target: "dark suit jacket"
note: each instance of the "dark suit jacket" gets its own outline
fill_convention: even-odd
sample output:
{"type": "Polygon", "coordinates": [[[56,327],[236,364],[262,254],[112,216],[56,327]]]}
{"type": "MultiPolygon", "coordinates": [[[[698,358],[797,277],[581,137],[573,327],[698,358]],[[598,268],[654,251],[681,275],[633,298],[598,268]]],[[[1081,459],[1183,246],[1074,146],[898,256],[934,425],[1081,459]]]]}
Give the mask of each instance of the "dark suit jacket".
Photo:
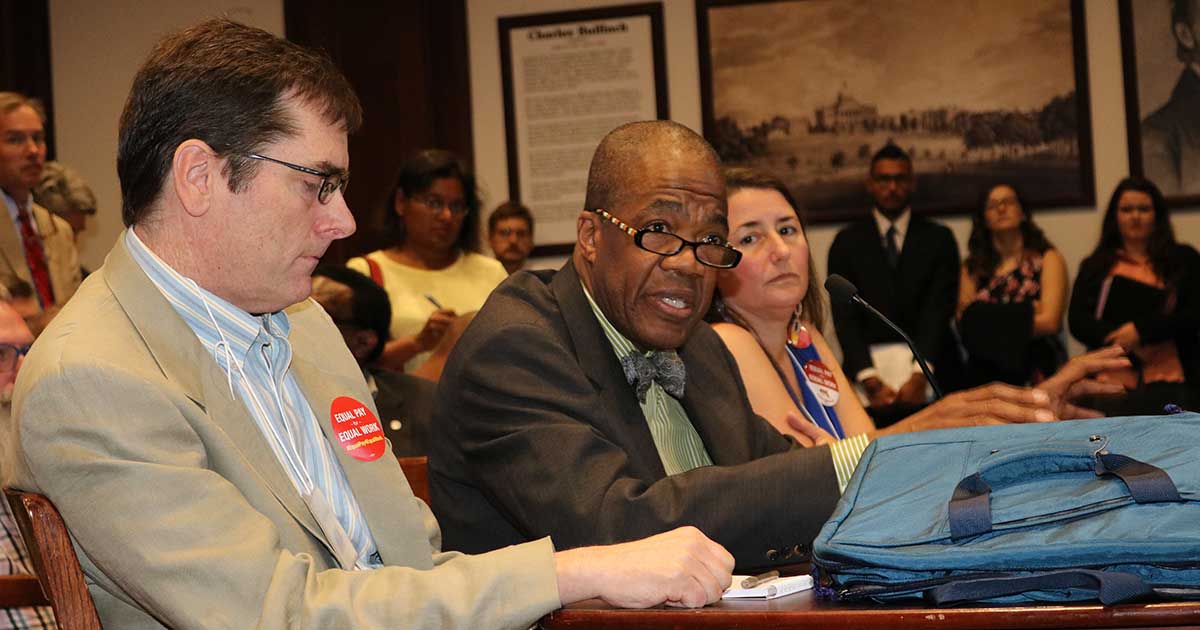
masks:
{"type": "Polygon", "coordinates": [[[561,271],[518,272],[499,286],[457,343],[439,384],[430,467],[431,501],[443,529],[445,548],[476,552],[550,535],[558,549],[631,540],[691,524],[727,548],[744,568],[798,560],[831,512],[839,494],[828,448],[799,449],[751,411],[735,362],[713,330],[703,323],[679,351],[688,372],[682,403],[716,465],[667,477],[634,391],[625,380],[618,360],[588,304],[575,269],[570,262],[561,271]]]}
{"type": "MultiPolygon", "coordinates": [[[[828,273],[841,275],[857,286],[860,296],[893,321],[910,335],[921,352],[935,367],[935,375],[946,390],[952,389],[953,377],[962,369],[950,328],[958,297],[959,255],[953,235],[947,227],[912,215],[896,269],[889,266],[874,217],[869,216],[846,227],[837,234],[829,252],[828,273]]],[[[904,342],[900,337],[857,305],[834,303],[832,309],[837,336],[844,355],[843,368],[852,380],[860,370],[872,366],[868,347],[873,343],[904,342]]]]}
{"type": "Polygon", "coordinates": [[[430,437],[430,425],[433,411],[436,383],[419,377],[383,369],[372,369],[371,374],[374,378],[377,390],[374,399],[380,415],[379,419],[395,457],[427,456],[430,437]],[[399,428],[393,428],[393,422],[399,422],[399,428]]]}

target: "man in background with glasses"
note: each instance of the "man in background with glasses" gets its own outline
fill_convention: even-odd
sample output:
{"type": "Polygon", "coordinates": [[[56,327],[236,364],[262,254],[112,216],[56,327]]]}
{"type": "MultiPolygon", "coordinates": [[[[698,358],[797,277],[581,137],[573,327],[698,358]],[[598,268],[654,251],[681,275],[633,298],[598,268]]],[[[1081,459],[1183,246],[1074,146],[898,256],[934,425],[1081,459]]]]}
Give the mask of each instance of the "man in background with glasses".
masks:
{"type": "Polygon", "coordinates": [[[44,126],[45,113],[40,102],[15,92],[0,92],[0,193],[10,221],[0,220],[0,283],[9,288],[18,280],[26,282],[33,288],[38,312],[29,319],[40,330],[53,315],[75,292],[81,281],[81,271],[72,229],[65,220],[52,214],[33,200],[32,191],[41,181],[47,150],[44,126]]]}
{"type": "Polygon", "coordinates": [[[21,316],[11,305],[11,296],[7,289],[0,285],[0,404],[4,409],[3,413],[7,415],[18,370],[34,339],[33,335],[21,316]]]}
{"type": "MultiPolygon", "coordinates": [[[[10,403],[14,381],[33,336],[21,315],[11,305],[11,294],[0,284],[0,422],[5,422],[11,412],[10,403]]],[[[0,497],[0,576],[31,573],[28,551],[21,538],[7,501],[0,497]]],[[[39,629],[56,627],[52,611],[49,607],[0,609],[0,629],[39,629]]]]}
{"type": "Polygon", "coordinates": [[[623,545],[556,552],[549,538],[477,557],[439,552],[439,528],[425,504],[413,497],[381,434],[380,417],[358,366],[330,317],[309,297],[314,266],[333,240],[350,235],[356,227],[342,193],[349,172],[348,135],[361,121],[361,109],[350,85],[331,60],[262,31],[226,20],[211,20],[161,40],[137,74],[121,119],[117,159],[126,227],[105,262],[84,284],[28,355],[14,396],[13,421],[5,423],[5,484],[47,495],[66,521],[102,624],[114,628],[525,628],[561,604],[599,596],[618,606],[701,605],[716,600],[730,581],[732,557],[692,528],[623,545]]]}
{"type": "Polygon", "coordinates": [[[504,201],[488,216],[488,241],[494,255],[503,265],[507,273],[511,274],[524,268],[534,246],[534,219],[530,209],[516,201],[504,201]]]}
{"type": "MultiPolygon", "coordinates": [[[[935,377],[945,393],[960,389],[959,376],[963,369],[950,325],[957,304],[959,279],[959,252],[954,236],[947,227],[913,214],[910,201],[917,186],[911,157],[896,145],[887,144],[873,155],[865,185],[875,204],[869,214],[839,231],[828,253],[828,273],[841,275],[856,286],[861,297],[910,334],[921,354],[932,363],[935,377]]],[[[902,338],[856,304],[835,300],[831,305],[837,337],[844,356],[843,365],[847,377],[865,392],[868,410],[879,427],[889,426],[927,405],[929,382],[902,338]]]]}

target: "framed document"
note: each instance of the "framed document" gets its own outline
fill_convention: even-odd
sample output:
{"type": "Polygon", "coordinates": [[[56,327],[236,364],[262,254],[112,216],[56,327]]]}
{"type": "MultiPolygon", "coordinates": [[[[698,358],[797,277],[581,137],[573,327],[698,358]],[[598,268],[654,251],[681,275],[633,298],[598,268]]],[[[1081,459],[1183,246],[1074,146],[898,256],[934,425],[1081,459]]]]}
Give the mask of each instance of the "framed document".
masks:
{"type": "Polygon", "coordinates": [[[661,2],[503,18],[498,21],[505,111],[509,197],[529,207],[535,218],[537,243],[532,256],[568,255],[575,241],[576,219],[584,204],[588,168],[593,152],[603,136],[616,127],[627,122],[669,117],[661,2]]]}
{"type": "Polygon", "coordinates": [[[705,135],[726,163],[750,165],[767,170],[783,180],[814,221],[843,221],[862,216],[871,203],[864,186],[872,154],[891,142],[911,155],[918,185],[912,203],[919,214],[971,213],[991,185],[1006,183],[1016,186],[1029,207],[1090,206],[1094,193],[1083,0],[856,0],[695,0],[705,135]]]}

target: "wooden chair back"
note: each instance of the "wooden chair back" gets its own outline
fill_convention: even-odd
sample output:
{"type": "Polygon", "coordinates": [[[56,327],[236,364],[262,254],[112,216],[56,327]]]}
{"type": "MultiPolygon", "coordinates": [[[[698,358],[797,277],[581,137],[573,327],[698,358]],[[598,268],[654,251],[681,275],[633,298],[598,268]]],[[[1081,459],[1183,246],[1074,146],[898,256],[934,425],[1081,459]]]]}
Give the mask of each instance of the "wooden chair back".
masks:
{"type": "Polygon", "coordinates": [[[398,460],[412,490],[414,495],[426,502],[426,505],[430,503],[428,476],[428,459],[425,455],[415,457],[400,457],[398,460]]]}
{"type": "Polygon", "coordinates": [[[89,592],[66,526],[57,509],[49,499],[39,494],[23,492],[6,488],[4,492],[9,503],[23,539],[29,552],[31,568],[54,612],[58,626],[63,630],[99,630],[101,626],[94,603],[89,592]]]}

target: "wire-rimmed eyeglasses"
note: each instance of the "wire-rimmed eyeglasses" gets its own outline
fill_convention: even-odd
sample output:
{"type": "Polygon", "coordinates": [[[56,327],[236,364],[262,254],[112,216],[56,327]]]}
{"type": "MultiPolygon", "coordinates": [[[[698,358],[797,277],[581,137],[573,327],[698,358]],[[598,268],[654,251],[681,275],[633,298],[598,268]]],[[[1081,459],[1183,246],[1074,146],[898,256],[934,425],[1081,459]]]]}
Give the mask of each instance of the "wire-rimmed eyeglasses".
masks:
{"type": "Polygon", "coordinates": [[[734,268],[739,262],[743,254],[725,241],[719,242],[704,241],[696,242],[687,240],[671,232],[655,230],[647,228],[635,229],[605,210],[597,208],[592,210],[634,238],[635,245],[644,250],[663,256],[673,256],[678,254],[686,247],[692,247],[697,261],[706,266],[722,269],[734,268]]]}
{"type": "Polygon", "coordinates": [[[0,343],[0,372],[10,372],[15,370],[19,358],[28,353],[30,345],[17,346],[5,343],[0,343]]]}
{"type": "Polygon", "coordinates": [[[422,204],[431,210],[436,214],[441,212],[444,209],[448,209],[452,215],[460,216],[465,215],[470,211],[470,207],[465,200],[453,201],[448,201],[436,195],[425,194],[421,195],[413,195],[412,200],[422,204]]]}
{"type": "Polygon", "coordinates": [[[317,199],[322,204],[326,204],[335,190],[345,191],[349,180],[349,173],[340,171],[321,172],[315,169],[258,154],[248,154],[245,156],[250,159],[267,161],[281,165],[300,172],[320,177],[322,178],[318,190],[317,199]]]}

